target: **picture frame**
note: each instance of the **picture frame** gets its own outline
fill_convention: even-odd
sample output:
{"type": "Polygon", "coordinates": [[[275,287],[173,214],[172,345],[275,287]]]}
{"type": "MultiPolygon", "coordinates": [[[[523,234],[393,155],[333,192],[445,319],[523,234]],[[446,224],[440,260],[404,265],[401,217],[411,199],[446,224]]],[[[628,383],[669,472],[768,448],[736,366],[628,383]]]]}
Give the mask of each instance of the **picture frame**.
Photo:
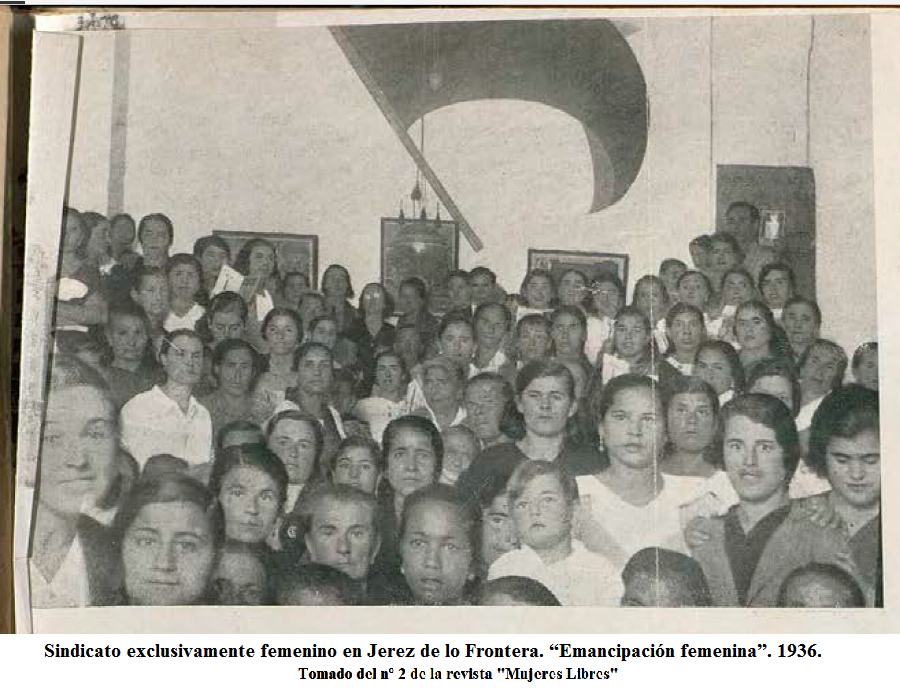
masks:
{"type": "Polygon", "coordinates": [[[582,271],[591,283],[601,274],[607,274],[611,272],[618,276],[627,292],[628,288],[628,272],[629,256],[625,254],[606,252],[590,252],[550,249],[537,249],[529,248],[528,253],[528,271],[538,268],[547,269],[552,275],[556,284],[566,270],[574,269],[582,271]]]}
{"type": "Polygon", "coordinates": [[[232,263],[236,258],[238,253],[243,245],[250,239],[264,239],[272,243],[276,248],[276,257],[279,277],[283,277],[288,272],[299,271],[308,275],[311,289],[317,289],[318,283],[318,235],[303,235],[291,233],[277,233],[245,231],[213,230],[213,235],[222,238],[230,246],[232,263]]]}
{"type": "Polygon", "coordinates": [[[429,310],[440,315],[449,310],[450,302],[448,287],[450,273],[458,268],[459,257],[458,224],[452,220],[417,218],[381,218],[381,282],[396,304],[400,285],[406,278],[419,277],[425,281],[429,291],[429,310]]]}

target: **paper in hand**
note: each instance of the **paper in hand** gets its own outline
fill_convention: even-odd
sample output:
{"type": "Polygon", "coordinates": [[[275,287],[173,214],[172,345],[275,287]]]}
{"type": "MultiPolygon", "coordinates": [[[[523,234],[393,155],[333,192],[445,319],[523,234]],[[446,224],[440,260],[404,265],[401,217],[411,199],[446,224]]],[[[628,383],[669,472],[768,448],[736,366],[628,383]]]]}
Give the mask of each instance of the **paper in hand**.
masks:
{"type": "Polygon", "coordinates": [[[225,264],[220,270],[219,275],[212,291],[212,296],[226,291],[239,292],[244,280],[244,276],[234,269],[225,264]]]}

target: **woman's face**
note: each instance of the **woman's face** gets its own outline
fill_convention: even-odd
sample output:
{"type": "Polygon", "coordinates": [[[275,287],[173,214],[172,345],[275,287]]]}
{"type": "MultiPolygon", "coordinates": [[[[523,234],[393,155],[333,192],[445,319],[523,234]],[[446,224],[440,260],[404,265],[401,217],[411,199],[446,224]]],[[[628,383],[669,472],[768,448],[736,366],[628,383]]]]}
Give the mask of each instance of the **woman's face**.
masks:
{"type": "Polygon", "coordinates": [[[560,280],[558,289],[560,304],[568,306],[580,304],[585,296],[587,286],[584,277],[580,274],[574,271],[570,271],[563,274],[560,280]]]}
{"type": "Polygon", "coordinates": [[[536,309],[549,309],[553,296],[553,290],[551,282],[546,276],[540,275],[536,275],[531,277],[526,285],[523,296],[528,307],[536,309]]]}
{"type": "Polygon", "coordinates": [[[813,345],[808,354],[800,370],[800,378],[801,386],[807,398],[812,399],[821,397],[831,391],[834,386],[840,383],[836,380],[840,370],[840,359],[837,352],[830,347],[824,347],[820,345],[813,345]]]}
{"type": "Polygon", "coordinates": [[[304,328],[308,328],[310,323],[316,318],[325,314],[326,310],[323,298],[317,295],[304,297],[299,305],[298,312],[301,318],[304,328]]]}
{"type": "Polygon", "coordinates": [[[200,276],[197,274],[196,269],[193,265],[185,264],[179,264],[170,270],[169,275],[170,290],[173,296],[185,299],[193,300],[200,287],[200,276]]]}
{"type": "Polygon", "coordinates": [[[773,396],[782,402],[790,412],[794,410],[794,395],[792,382],[787,378],[783,376],[764,376],[755,381],[748,392],[753,393],[761,393],[773,396]]]}
{"type": "Polygon", "coordinates": [[[213,244],[206,247],[199,258],[204,277],[211,281],[216,280],[223,266],[228,263],[229,255],[227,251],[221,247],[213,244]]]}
{"type": "Polygon", "coordinates": [[[351,486],[371,495],[374,495],[380,476],[377,463],[370,448],[360,446],[347,448],[336,456],[332,480],[334,484],[351,486]]]}
{"type": "Polygon", "coordinates": [[[297,348],[299,344],[299,331],[295,319],[286,315],[280,315],[272,317],[266,327],[264,335],[272,354],[281,355],[285,355],[292,354],[297,348]]]}
{"type": "Polygon", "coordinates": [[[176,606],[197,604],[205,595],[216,558],[216,554],[210,519],[200,506],[186,502],[145,504],[126,531],[123,541],[122,552],[125,586],[131,605],[152,606],[176,606]]]}
{"type": "Polygon", "coordinates": [[[706,282],[700,275],[694,274],[681,279],[678,290],[681,301],[696,307],[702,311],[705,310],[711,296],[706,282]]]}
{"type": "Polygon", "coordinates": [[[368,285],[363,291],[362,296],[363,310],[367,313],[382,313],[386,308],[386,300],[385,293],[382,287],[378,285],[368,285]]]}
{"type": "Polygon", "coordinates": [[[469,281],[461,276],[457,275],[451,277],[448,282],[448,290],[450,298],[451,309],[469,309],[472,303],[472,289],[469,281]]]}
{"type": "Polygon", "coordinates": [[[527,362],[546,357],[549,355],[552,343],[548,326],[544,325],[527,324],[520,327],[516,341],[516,347],[520,361],[527,362]]]}
{"type": "Polygon", "coordinates": [[[146,346],[149,338],[143,320],[137,317],[128,315],[114,315],[110,322],[108,330],[109,343],[113,351],[114,361],[133,362],[140,361],[146,352],[146,346]]]}
{"type": "Polygon", "coordinates": [[[134,299],[150,317],[163,315],[167,313],[170,305],[169,294],[169,286],[167,278],[161,275],[149,275],[142,278],[139,288],[132,292],[134,299]]]}
{"type": "Polygon", "coordinates": [[[419,489],[434,483],[436,478],[437,458],[429,437],[423,432],[410,428],[402,427],[392,435],[387,455],[387,478],[394,491],[404,497],[419,489]]]}
{"type": "Polygon", "coordinates": [[[634,306],[647,316],[653,325],[665,316],[667,310],[662,291],[657,284],[651,281],[644,281],[635,288],[635,293],[633,299],[634,306]]]}
{"type": "Polygon", "coordinates": [[[118,450],[115,413],[112,405],[102,393],[93,387],[82,386],[49,393],[41,447],[40,480],[38,495],[41,505],[58,514],[77,516],[83,508],[92,506],[107,494],[116,472],[116,458],[118,450]]]}
{"type": "Polygon", "coordinates": [[[720,273],[732,269],[738,265],[738,257],[735,253],[731,245],[727,242],[713,239],[712,246],[709,257],[709,264],[710,268],[720,273]]]}
{"type": "Polygon", "coordinates": [[[605,316],[609,318],[614,318],[620,307],[622,302],[622,296],[617,285],[611,282],[601,281],[593,285],[592,292],[592,299],[594,307],[601,316],[605,316]]]}
{"type": "Polygon", "coordinates": [[[466,423],[475,433],[480,440],[493,440],[501,434],[500,426],[503,418],[507,403],[504,395],[503,384],[490,381],[478,381],[467,385],[464,398],[466,411],[466,423]]]}
{"type": "Polygon", "coordinates": [[[322,287],[324,294],[330,297],[346,299],[350,290],[350,281],[346,271],[340,268],[333,268],[327,272],[323,278],[323,285],[322,287]]]}
{"type": "Polygon", "coordinates": [[[233,396],[249,396],[253,375],[253,356],[247,348],[242,348],[231,349],[222,359],[215,373],[218,380],[220,389],[233,396]]]}
{"type": "Polygon", "coordinates": [[[171,340],[170,346],[165,354],[159,356],[167,374],[168,381],[182,385],[192,387],[198,383],[203,375],[204,355],[204,347],[198,338],[185,335],[180,335],[171,340]]]}
{"type": "Polygon", "coordinates": [[[742,349],[759,350],[770,346],[772,335],[768,322],[760,310],[752,308],[739,309],[735,316],[735,336],[742,349]]]}
{"type": "Polygon", "coordinates": [[[379,356],[375,369],[375,383],[378,388],[383,391],[399,391],[406,383],[403,371],[403,367],[399,355],[386,355],[379,356]]]}
{"type": "Polygon", "coordinates": [[[723,301],[725,305],[738,306],[753,299],[753,287],[748,277],[740,273],[731,273],[724,278],[722,290],[723,301]]]}
{"type": "Polygon", "coordinates": [[[704,348],[698,354],[693,373],[711,386],[718,396],[733,388],[734,384],[734,379],[728,359],[724,353],[712,348],[704,348]]]}
{"type": "Polygon", "coordinates": [[[677,353],[689,356],[696,352],[703,341],[704,324],[697,314],[690,312],[682,312],[675,316],[669,329],[669,335],[677,353]]]}
{"type": "Polygon", "coordinates": [[[819,335],[819,327],[814,310],[810,305],[798,301],[785,309],[782,314],[782,323],[791,346],[795,352],[802,353],[819,335]]]}
{"type": "Polygon", "coordinates": [[[551,549],[568,539],[571,535],[573,510],[557,477],[552,475],[540,475],[528,481],[520,495],[512,500],[511,511],[517,534],[522,543],[537,551],[551,549]]]}
{"type": "Polygon", "coordinates": [[[308,281],[301,275],[297,274],[293,274],[286,279],[283,290],[286,301],[291,305],[298,305],[303,292],[309,289],[308,281]]]}
{"type": "Polygon", "coordinates": [[[431,366],[425,373],[423,377],[423,391],[429,406],[436,407],[458,403],[460,396],[460,383],[454,375],[441,366],[431,366]]]}
{"type": "Polygon", "coordinates": [[[237,309],[216,310],[209,319],[210,330],[213,337],[213,347],[224,340],[230,338],[243,339],[245,332],[245,323],[237,309]]]}
{"type": "Polygon", "coordinates": [[[482,562],[488,567],[502,555],[520,546],[515,524],[512,519],[508,495],[502,494],[494,499],[489,507],[482,509],[482,539],[481,546],[482,562]]]}
{"type": "Polygon", "coordinates": [[[625,314],[616,321],[614,331],[614,352],[622,357],[631,358],[637,357],[646,352],[650,342],[651,335],[642,319],[634,315],[625,314]]]}
{"type": "Polygon", "coordinates": [[[659,399],[654,397],[651,390],[645,387],[635,387],[619,391],[615,396],[612,404],[604,416],[598,429],[611,462],[617,463],[633,469],[645,469],[654,465],[665,444],[666,431],[659,399]]]}
{"type": "Polygon", "coordinates": [[[789,276],[784,270],[776,269],[768,272],[764,278],[760,281],[760,291],[766,304],[771,309],[778,309],[783,308],[785,304],[792,295],[792,290],[789,276]]]}
{"type": "Polygon", "coordinates": [[[86,251],[88,258],[98,261],[102,261],[109,258],[111,249],[110,230],[110,225],[108,221],[103,220],[98,223],[92,228],[90,237],[87,244],[86,251]]]}
{"type": "Polygon", "coordinates": [[[310,422],[304,420],[290,419],[282,419],[276,425],[269,437],[268,444],[269,449],[279,457],[287,469],[290,483],[296,485],[303,485],[307,483],[315,470],[316,464],[316,436],[310,422]]]}
{"type": "Polygon", "coordinates": [[[859,384],[871,390],[879,390],[878,363],[878,354],[876,349],[869,349],[863,353],[856,368],[854,370],[854,377],[859,384]]]}
{"type": "Polygon", "coordinates": [[[249,257],[248,273],[250,277],[259,278],[269,278],[275,269],[275,254],[273,249],[269,246],[262,244],[256,244],[251,251],[249,257]]]}
{"type": "Polygon", "coordinates": [[[784,451],[776,439],[774,430],[741,415],[736,415],[726,421],[723,438],[723,454],[726,472],[734,488],[742,502],[761,503],[773,498],[778,492],[787,492],[787,478],[784,451]]]}
{"type": "Polygon", "coordinates": [[[851,438],[832,436],[826,448],[826,463],[827,475],[834,490],[848,505],[858,509],[867,509],[876,507],[880,503],[881,481],[880,458],[880,441],[878,433],[874,430],[866,430],[851,438]]]}
{"type": "Polygon", "coordinates": [[[218,498],[224,511],[226,526],[226,535],[228,539],[247,543],[258,544],[263,542],[272,534],[276,520],[281,510],[281,494],[278,484],[272,476],[257,467],[237,465],[223,477],[218,498]]]}
{"type": "Polygon", "coordinates": [[[667,413],[667,429],[668,437],[677,450],[692,453],[699,453],[709,447],[713,440],[716,421],[712,403],[704,393],[682,393],[674,396],[670,401],[667,413]]]}
{"type": "Polygon", "coordinates": [[[457,322],[446,327],[440,338],[439,344],[441,353],[461,365],[467,372],[475,349],[475,342],[472,329],[467,323],[457,322]]]}
{"type": "Polygon", "coordinates": [[[330,319],[319,321],[309,336],[310,341],[322,344],[329,348],[329,350],[334,351],[337,342],[338,332],[338,328],[336,323],[330,319]]]}
{"type": "Polygon", "coordinates": [[[489,351],[498,348],[502,342],[507,328],[507,321],[502,307],[499,306],[495,307],[484,307],[474,325],[475,331],[475,336],[479,347],[489,351]]]}
{"type": "Polygon", "coordinates": [[[570,392],[567,380],[562,377],[548,376],[537,378],[530,382],[519,397],[517,403],[518,409],[523,415],[527,433],[542,437],[558,437],[564,433],[568,419],[575,414],[577,406],[576,401],[570,392]]]}
{"type": "Polygon", "coordinates": [[[577,357],[583,355],[586,333],[580,320],[573,314],[562,313],[556,316],[551,327],[551,334],[556,350],[557,355],[561,357],[577,357]]]}

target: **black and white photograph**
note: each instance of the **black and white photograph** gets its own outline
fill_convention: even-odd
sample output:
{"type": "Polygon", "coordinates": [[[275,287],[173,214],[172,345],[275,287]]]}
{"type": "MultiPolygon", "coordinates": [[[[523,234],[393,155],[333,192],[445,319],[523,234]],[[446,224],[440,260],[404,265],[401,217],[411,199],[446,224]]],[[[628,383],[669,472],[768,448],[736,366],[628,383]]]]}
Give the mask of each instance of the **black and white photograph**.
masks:
{"type": "MultiPolygon", "coordinates": [[[[774,609],[883,609],[882,535],[871,18],[862,13],[605,16],[599,9],[578,18],[511,18],[496,13],[428,21],[211,29],[125,29],[38,33],[33,79],[57,110],[32,114],[32,131],[46,132],[41,151],[68,166],[35,180],[23,342],[41,343],[22,356],[23,403],[19,485],[34,487],[25,567],[16,572],[36,625],[54,610],[172,606],[170,618],[190,622],[206,607],[227,607],[236,621],[256,607],[471,607],[522,606],[621,609],[739,610],[774,609]]],[[[515,627],[513,608],[495,618],[515,627]]]]}

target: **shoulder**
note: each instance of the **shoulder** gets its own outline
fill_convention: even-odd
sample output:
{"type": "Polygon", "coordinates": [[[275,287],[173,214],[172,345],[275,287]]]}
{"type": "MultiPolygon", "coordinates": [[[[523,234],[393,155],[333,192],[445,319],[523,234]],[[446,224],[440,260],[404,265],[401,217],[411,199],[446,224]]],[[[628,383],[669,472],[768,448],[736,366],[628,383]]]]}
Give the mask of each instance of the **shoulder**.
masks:
{"type": "Polygon", "coordinates": [[[159,395],[163,395],[157,385],[149,390],[135,396],[124,405],[121,411],[122,416],[143,412],[147,408],[153,406],[159,399],[159,395]]]}
{"type": "Polygon", "coordinates": [[[577,476],[586,475],[593,475],[600,471],[603,465],[601,456],[595,448],[584,444],[566,444],[561,455],[560,459],[570,473],[577,476]]]}

